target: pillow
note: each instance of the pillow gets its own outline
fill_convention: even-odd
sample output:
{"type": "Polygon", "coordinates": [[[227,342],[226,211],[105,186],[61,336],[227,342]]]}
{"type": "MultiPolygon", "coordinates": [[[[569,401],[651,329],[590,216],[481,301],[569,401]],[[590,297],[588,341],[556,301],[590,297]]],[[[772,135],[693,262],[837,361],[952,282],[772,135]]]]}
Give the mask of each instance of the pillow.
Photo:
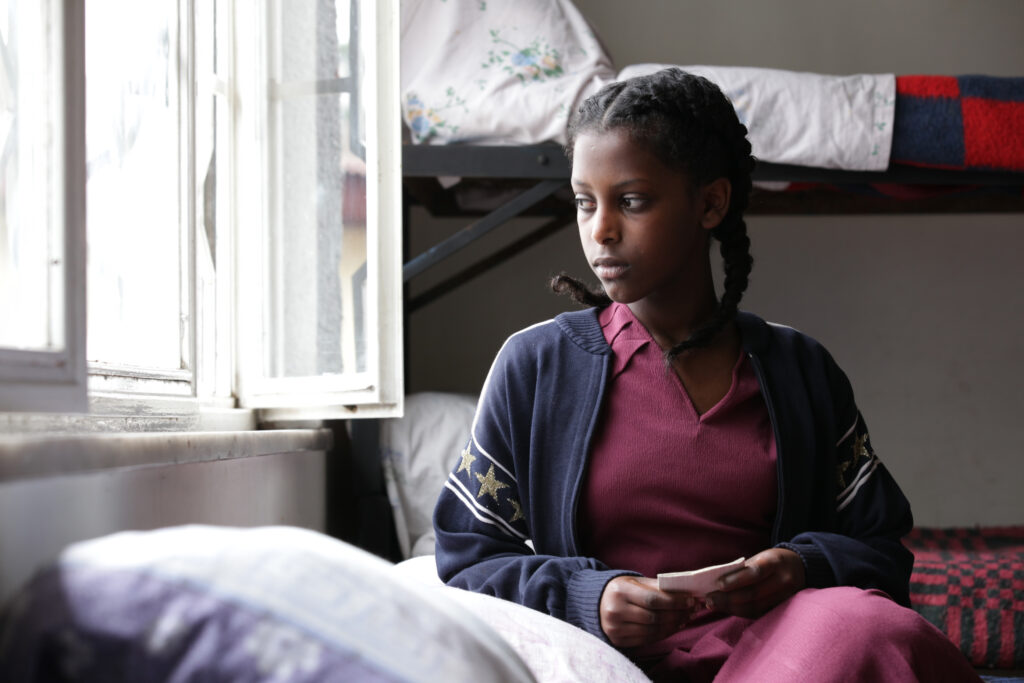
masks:
{"type": "Polygon", "coordinates": [[[147,532],[125,532],[71,546],[16,594],[0,615],[0,681],[122,680],[285,681],[533,681],[525,664],[485,622],[436,594],[410,585],[391,571],[392,565],[363,551],[319,533],[291,527],[234,528],[187,525],[147,532]]]}
{"type": "Polygon", "coordinates": [[[404,558],[434,553],[433,510],[446,480],[468,441],[476,407],[476,398],[466,395],[424,391],[405,398],[404,418],[382,420],[380,436],[380,459],[393,512],[398,540],[404,558]]]}
{"type": "Polygon", "coordinates": [[[594,681],[614,681],[618,683],[649,683],[648,677],[634,664],[615,648],[596,637],[568,623],[519,604],[488,595],[446,586],[438,578],[433,556],[420,556],[401,562],[394,566],[394,572],[404,578],[408,585],[420,585],[486,619],[489,625],[503,637],[525,662],[536,679],[548,683],[590,683],[594,681]]]}
{"type": "Polygon", "coordinates": [[[438,2],[434,0],[401,0],[401,86],[403,118],[413,143],[443,144],[465,141],[481,144],[531,144],[550,140],[565,143],[568,116],[578,101],[615,77],[611,61],[590,26],[570,0],[490,0],[486,2],[438,2]]]}

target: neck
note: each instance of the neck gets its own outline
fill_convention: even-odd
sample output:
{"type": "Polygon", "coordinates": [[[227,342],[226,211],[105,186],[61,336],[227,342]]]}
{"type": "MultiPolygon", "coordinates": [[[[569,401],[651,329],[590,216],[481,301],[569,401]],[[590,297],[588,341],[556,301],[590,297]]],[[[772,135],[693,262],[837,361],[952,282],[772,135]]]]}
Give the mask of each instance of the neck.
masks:
{"type": "Polygon", "coordinates": [[[628,304],[632,312],[647,329],[662,348],[666,350],[687,339],[696,331],[708,323],[714,315],[718,306],[718,301],[715,295],[714,286],[709,274],[706,282],[699,293],[690,292],[688,296],[673,297],[673,301],[669,304],[662,303],[650,297],[628,304]]]}

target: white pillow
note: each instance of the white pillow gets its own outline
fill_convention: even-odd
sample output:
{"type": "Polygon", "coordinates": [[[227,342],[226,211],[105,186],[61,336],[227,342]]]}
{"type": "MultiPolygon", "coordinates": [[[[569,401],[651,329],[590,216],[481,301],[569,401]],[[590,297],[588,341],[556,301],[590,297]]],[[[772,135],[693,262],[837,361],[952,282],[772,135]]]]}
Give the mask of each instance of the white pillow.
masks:
{"type": "Polygon", "coordinates": [[[444,144],[463,141],[478,144],[531,144],[550,140],[565,143],[568,116],[578,101],[615,77],[611,61],[593,30],[571,0],[488,0],[484,2],[421,0],[401,0],[401,85],[403,117],[413,143],[444,144]]]}
{"type": "Polygon", "coordinates": [[[434,553],[433,511],[445,481],[459,458],[459,454],[468,442],[477,400],[469,395],[434,392],[424,392],[406,396],[403,418],[382,420],[380,435],[381,462],[394,517],[397,535],[403,558],[434,553]]]}
{"type": "Polygon", "coordinates": [[[422,556],[403,561],[394,566],[394,571],[407,580],[407,585],[418,584],[484,619],[492,629],[498,632],[527,665],[536,679],[545,683],[591,683],[595,681],[613,681],[617,683],[649,683],[648,677],[618,650],[594,636],[565,622],[527,607],[488,595],[445,586],[438,577],[433,556],[422,556]]]}
{"type": "Polygon", "coordinates": [[[411,584],[394,573],[390,563],[321,533],[290,527],[235,528],[187,525],[146,532],[125,532],[71,546],[21,591],[0,615],[0,681],[101,680],[201,680],[205,681],[282,680],[297,683],[344,680],[505,682],[534,680],[520,658],[484,621],[436,593],[411,584]]]}

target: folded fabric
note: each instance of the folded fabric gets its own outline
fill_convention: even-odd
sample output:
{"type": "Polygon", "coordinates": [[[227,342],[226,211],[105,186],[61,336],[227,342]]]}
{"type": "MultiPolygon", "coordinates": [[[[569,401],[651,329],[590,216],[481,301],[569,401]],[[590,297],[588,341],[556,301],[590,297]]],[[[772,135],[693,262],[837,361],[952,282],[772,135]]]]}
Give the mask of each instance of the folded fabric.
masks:
{"type": "MultiPolygon", "coordinates": [[[[881,171],[888,167],[893,131],[893,106],[895,99],[895,77],[891,74],[866,74],[835,76],[773,69],[693,65],[679,68],[707,78],[718,85],[731,100],[741,121],[747,126],[754,156],[766,162],[824,168],[881,171]]],[[[626,67],[617,75],[620,79],[653,72],[671,65],[661,64],[639,64],[626,67]]]]}
{"type": "Polygon", "coordinates": [[[896,77],[896,102],[892,162],[897,163],[951,169],[1024,171],[1024,78],[1013,78],[969,75],[961,76],[937,76],[905,75],[896,77]]]}

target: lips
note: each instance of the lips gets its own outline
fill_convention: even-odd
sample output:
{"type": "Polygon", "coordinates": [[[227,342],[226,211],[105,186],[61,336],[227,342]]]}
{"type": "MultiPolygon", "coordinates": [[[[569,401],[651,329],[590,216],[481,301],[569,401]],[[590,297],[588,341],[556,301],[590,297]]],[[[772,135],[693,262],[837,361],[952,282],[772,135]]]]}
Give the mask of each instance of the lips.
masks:
{"type": "Polygon", "coordinates": [[[595,273],[601,280],[613,280],[622,277],[629,268],[629,264],[625,261],[609,257],[603,257],[593,261],[592,266],[595,273]]]}

